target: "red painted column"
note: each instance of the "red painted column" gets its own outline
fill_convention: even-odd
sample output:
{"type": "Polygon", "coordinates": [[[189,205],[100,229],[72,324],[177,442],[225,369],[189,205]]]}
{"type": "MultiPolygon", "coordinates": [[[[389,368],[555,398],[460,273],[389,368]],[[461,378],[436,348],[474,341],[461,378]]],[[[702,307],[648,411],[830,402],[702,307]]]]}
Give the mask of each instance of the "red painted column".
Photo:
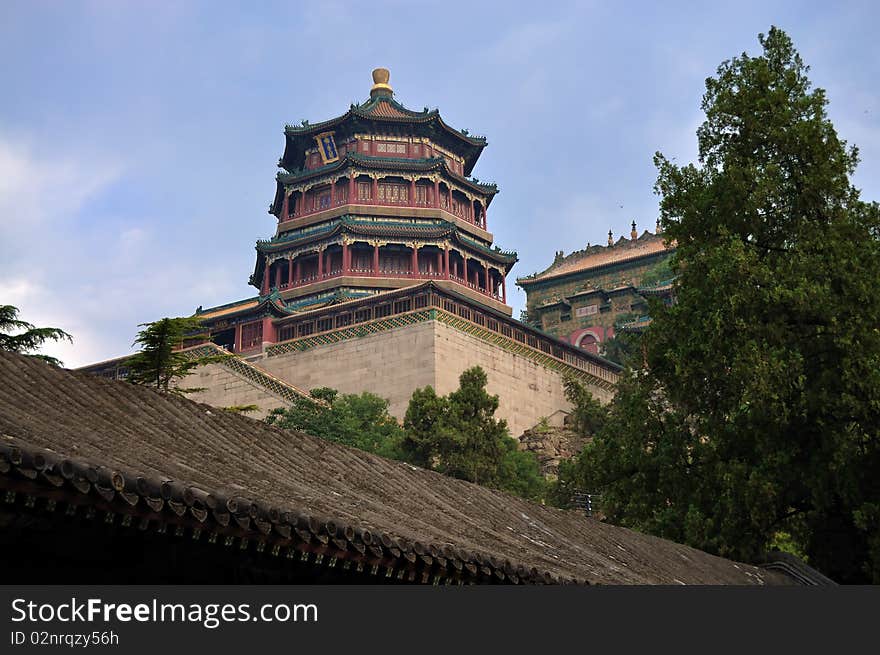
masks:
{"type": "Polygon", "coordinates": [[[264,295],[268,293],[269,289],[269,263],[267,259],[264,266],[264,272],[261,292],[264,295]]]}
{"type": "Polygon", "coordinates": [[[295,262],[294,284],[299,284],[301,281],[301,261],[297,258],[295,262]]]}
{"type": "Polygon", "coordinates": [[[234,352],[241,352],[241,324],[235,326],[234,348],[234,352]]]}
{"type": "Polygon", "coordinates": [[[416,192],[415,194],[416,189],[415,180],[411,180],[409,187],[409,199],[408,205],[413,208],[416,204],[416,192]]]}
{"type": "Polygon", "coordinates": [[[343,274],[347,274],[350,269],[350,253],[347,242],[343,242],[342,247],[342,264],[343,274]]]}
{"type": "Polygon", "coordinates": [[[442,275],[442,259],[443,255],[442,252],[438,251],[437,254],[436,268],[436,272],[438,275],[442,275]]]}
{"type": "Polygon", "coordinates": [[[294,282],[294,271],[293,258],[288,259],[288,287],[293,286],[294,282]]]}
{"type": "Polygon", "coordinates": [[[502,302],[506,304],[506,281],[504,277],[503,276],[501,280],[502,302]]]}
{"type": "Polygon", "coordinates": [[[301,214],[307,214],[310,210],[308,206],[308,191],[304,190],[301,197],[301,214]]]}
{"type": "Polygon", "coordinates": [[[288,220],[289,216],[289,194],[283,189],[283,202],[280,221],[284,221],[288,220]]]}
{"type": "Polygon", "coordinates": [[[373,204],[378,204],[378,178],[372,178],[372,187],[371,200],[373,204]]]}
{"type": "Polygon", "coordinates": [[[317,276],[320,280],[323,276],[323,256],[324,250],[318,250],[318,265],[317,276]]]}
{"type": "Polygon", "coordinates": [[[417,275],[419,273],[418,260],[418,247],[414,244],[413,248],[412,257],[411,271],[413,275],[417,275]]]}
{"type": "Polygon", "coordinates": [[[377,276],[379,275],[379,245],[375,243],[374,247],[373,258],[373,274],[377,276]]]}
{"type": "Polygon", "coordinates": [[[274,285],[276,289],[279,289],[281,284],[281,268],[279,265],[276,269],[275,280],[275,285],[274,285]]]}
{"type": "Polygon", "coordinates": [[[264,343],[268,342],[273,344],[276,340],[275,329],[272,317],[267,317],[263,319],[262,332],[262,340],[264,343]]]}
{"type": "Polygon", "coordinates": [[[487,265],[485,268],[484,282],[485,280],[485,289],[487,294],[491,294],[490,285],[490,275],[489,268],[487,265]]]}
{"type": "Polygon", "coordinates": [[[481,226],[483,229],[487,229],[486,214],[486,212],[485,207],[481,207],[481,226]]]}
{"type": "Polygon", "coordinates": [[[440,207],[439,186],[439,180],[434,182],[434,191],[433,196],[432,203],[434,207],[438,208],[440,207]]]}
{"type": "Polygon", "coordinates": [[[356,196],[356,187],[355,174],[352,172],[349,178],[349,190],[348,203],[351,204],[355,203],[357,199],[356,196]]]}
{"type": "Polygon", "coordinates": [[[444,258],[443,275],[445,279],[449,279],[450,275],[449,260],[449,250],[448,245],[444,251],[444,258]]]}
{"type": "Polygon", "coordinates": [[[336,195],[335,191],[336,185],[335,181],[332,181],[330,188],[330,208],[334,207],[336,203],[336,195]]]}

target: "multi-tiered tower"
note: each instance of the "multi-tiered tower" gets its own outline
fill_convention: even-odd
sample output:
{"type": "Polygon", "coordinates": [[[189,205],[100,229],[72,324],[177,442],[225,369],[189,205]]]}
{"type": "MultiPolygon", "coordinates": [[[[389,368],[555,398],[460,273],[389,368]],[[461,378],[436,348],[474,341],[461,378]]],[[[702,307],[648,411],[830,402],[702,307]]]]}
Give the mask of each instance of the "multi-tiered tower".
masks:
{"type": "MultiPolygon", "coordinates": [[[[566,374],[580,377],[601,397],[610,398],[618,367],[511,318],[504,282],[518,255],[495,248],[487,224],[487,211],[498,188],[469,177],[487,140],[449,127],[435,110],[411,111],[394,99],[386,69],[376,69],[369,100],[328,121],[287,127],[271,214],[278,220],[272,238],[257,242],[256,265],[249,282],[260,290],[256,297],[196,312],[209,329],[211,341],[240,356],[201,368],[193,385],[205,389],[197,398],[220,406],[256,404],[264,410],[287,403],[296,390],[327,386],[348,394],[369,390],[390,400],[390,412],[401,418],[414,389],[430,385],[443,395],[456,387],[462,370],[478,364],[487,372],[490,392],[500,395],[499,413],[517,434],[567,407],[561,380],[566,374]]],[[[97,373],[119,376],[125,366],[118,361],[88,367],[97,373]]]]}
{"type": "Polygon", "coordinates": [[[376,69],[369,102],[352,106],[343,116],[320,123],[286,127],[286,146],[279,164],[276,195],[269,211],[279,220],[274,238],[257,244],[258,258],[251,282],[265,295],[276,289],[286,308],[311,308],[406,287],[427,280],[435,280],[440,287],[457,290],[479,304],[510,314],[505,297],[505,277],[516,261],[516,254],[492,247],[493,236],[487,230],[487,210],[498,188],[468,177],[487,141],[447,126],[436,110],[411,111],[394,99],[387,69],[376,69]]]}

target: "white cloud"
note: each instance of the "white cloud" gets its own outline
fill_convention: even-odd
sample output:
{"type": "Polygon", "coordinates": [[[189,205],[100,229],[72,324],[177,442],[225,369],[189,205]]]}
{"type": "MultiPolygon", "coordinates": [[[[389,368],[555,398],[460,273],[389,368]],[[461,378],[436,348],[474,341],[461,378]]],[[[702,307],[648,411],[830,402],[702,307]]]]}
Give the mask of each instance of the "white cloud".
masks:
{"type": "Polygon", "coordinates": [[[89,200],[121,176],[123,168],[118,164],[84,154],[75,158],[40,152],[26,142],[12,140],[0,133],[0,242],[9,244],[17,236],[35,235],[50,228],[52,223],[59,224],[76,212],[89,200]]]}
{"type": "Polygon", "coordinates": [[[20,310],[19,318],[38,327],[57,327],[74,336],[74,342],[48,342],[40,349],[41,353],[57,357],[68,367],[74,367],[99,360],[103,355],[102,343],[88,327],[81,317],[75,304],[67,306],[59,302],[52,289],[43,287],[24,277],[16,277],[5,279],[0,278],[0,304],[12,304],[20,310]]]}
{"type": "Polygon", "coordinates": [[[242,271],[231,268],[224,258],[193,256],[192,245],[197,224],[186,224],[169,234],[167,222],[146,213],[112,187],[121,180],[126,167],[105,157],[52,152],[50,156],[22,142],[13,142],[0,135],[0,300],[0,304],[13,304],[21,310],[21,319],[37,325],[62,328],[73,336],[74,343],[48,343],[41,351],[59,358],[70,368],[129,353],[137,325],[163,316],[190,314],[199,303],[210,304],[210,299],[228,302],[231,290],[241,285],[242,271]]]}
{"type": "MultiPolygon", "coordinates": [[[[122,175],[123,167],[106,159],[85,154],[78,157],[66,156],[57,152],[42,152],[25,141],[13,141],[0,133],[0,303],[18,306],[21,319],[41,327],[58,327],[75,336],[75,343],[48,343],[41,352],[58,357],[69,366],[84,364],[102,355],[102,342],[92,323],[81,308],[90,301],[76,298],[69,290],[87,265],[95,265],[83,243],[71,237],[70,227],[87,203],[98,196],[122,175]]],[[[129,242],[136,240],[136,232],[126,236],[129,242]]]]}
{"type": "Polygon", "coordinates": [[[84,152],[76,157],[67,156],[52,148],[47,152],[39,150],[26,141],[15,141],[0,133],[0,280],[6,279],[6,289],[10,288],[9,279],[21,274],[24,269],[37,276],[58,267],[65,260],[69,262],[72,252],[76,252],[77,243],[70,239],[71,227],[83,207],[121,177],[124,166],[107,159],[84,152]]]}

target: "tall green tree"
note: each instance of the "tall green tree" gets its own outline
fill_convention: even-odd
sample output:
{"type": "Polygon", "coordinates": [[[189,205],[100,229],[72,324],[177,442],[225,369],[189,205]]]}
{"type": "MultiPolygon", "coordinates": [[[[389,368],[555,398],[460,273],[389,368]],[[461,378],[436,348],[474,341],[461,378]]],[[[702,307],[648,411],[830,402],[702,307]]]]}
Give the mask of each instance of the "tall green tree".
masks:
{"type": "Polygon", "coordinates": [[[558,507],[571,508],[575,492],[589,492],[593,490],[584,486],[590,460],[585,455],[589,448],[590,441],[605,430],[609,420],[609,408],[601,404],[582,383],[571,377],[565,379],[563,384],[565,396],[571,405],[569,429],[588,440],[584,450],[570,459],[560,461],[557,478],[548,488],[548,502],[558,507]]]}
{"type": "Polygon", "coordinates": [[[140,345],[141,350],[129,359],[126,363],[130,371],[127,379],[133,383],[152,386],[161,391],[182,394],[194,392],[200,390],[193,388],[182,388],[177,383],[201,365],[222,360],[226,357],[222,355],[202,357],[194,357],[180,349],[189,343],[194,344],[207,339],[208,335],[200,319],[193,317],[177,317],[175,318],[164,318],[151,323],[142,324],[133,345],[140,345]]]}
{"type": "Polygon", "coordinates": [[[447,396],[438,396],[432,386],[414,390],[410,400],[403,424],[405,430],[401,445],[403,456],[409,463],[426,468],[431,468],[442,460],[442,455],[458,447],[457,434],[449,427],[447,419],[450,411],[449,402],[447,396]]]}
{"type": "Polygon", "coordinates": [[[698,130],[699,163],[681,167],[656,154],[662,223],[666,236],[676,242],[677,301],[673,306],[652,308],[653,323],[644,335],[648,371],[626,375],[605,427],[584,456],[583,484],[600,493],[608,519],[738,559],[755,560],[779,537],[794,542],[814,566],[841,582],[880,582],[880,293],[880,208],[863,200],[849,180],[858,162],[858,151],[840,139],[827,115],[825,91],[812,87],[804,63],[786,34],[775,27],[759,39],[763,52],[755,57],[744,54],[723,63],[707,82],[702,104],[707,119],[698,130]]]}
{"type": "Polygon", "coordinates": [[[391,458],[399,458],[399,443],[402,438],[402,431],[397,421],[388,411],[388,401],[369,392],[358,394],[339,394],[335,389],[317,388],[310,391],[310,398],[300,397],[290,407],[273,410],[266,419],[267,423],[287,429],[298,430],[325,439],[391,458]]]}
{"type": "Polygon", "coordinates": [[[583,384],[573,377],[567,377],[563,382],[563,388],[566,399],[572,406],[569,420],[569,424],[572,430],[585,437],[592,437],[602,429],[607,421],[608,411],[589,391],[583,384]]]}
{"type": "Polygon", "coordinates": [[[48,341],[72,341],[71,335],[58,328],[37,328],[33,324],[19,319],[19,309],[11,305],[0,305],[0,350],[4,350],[27,355],[44,361],[54,366],[61,366],[62,362],[56,358],[34,352],[48,341]]]}
{"type": "Polygon", "coordinates": [[[532,453],[520,451],[508,431],[506,421],[494,418],[499,402],[498,397],[486,392],[487,376],[479,366],[463,371],[459,380],[459,388],[446,396],[438,396],[430,386],[414,392],[404,419],[405,434],[401,446],[401,455],[406,461],[431,468],[448,475],[487,486],[503,489],[524,497],[538,499],[543,495],[545,484],[536,459],[532,453]]]}

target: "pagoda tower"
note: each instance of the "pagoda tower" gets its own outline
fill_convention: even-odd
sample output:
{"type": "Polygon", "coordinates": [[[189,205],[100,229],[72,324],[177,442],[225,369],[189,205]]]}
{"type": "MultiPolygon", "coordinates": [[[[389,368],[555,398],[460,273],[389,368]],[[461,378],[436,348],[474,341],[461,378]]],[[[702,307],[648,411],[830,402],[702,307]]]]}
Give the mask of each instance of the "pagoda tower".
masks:
{"type": "Polygon", "coordinates": [[[275,197],[268,211],[278,219],[274,237],[257,243],[257,260],[251,282],[264,297],[276,291],[286,309],[311,309],[356,298],[362,298],[432,280],[442,288],[456,289],[474,302],[511,315],[506,299],[505,277],[517,260],[516,253],[493,248],[493,237],[487,227],[487,210],[498,188],[469,177],[487,141],[447,125],[436,110],[411,111],[395,100],[386,69],[375,69],[368,102],[351,106],[343,116],[319,123],[287,126],[275,197]]]}
{"type": "MultiPolygon", "coordinates": [[[[499,416],[506,419],[514,435],[568,408],[562,380],[572,376],[582,380],[598,398],[610,399],[620,367],[514,319],[506,300],[506,278],[518,256],[494,246],[486,215],[498,188],[470,177],[487,140],[447,126],[437,110],[411,111],[395,99],[386,69],[375,69],[369,98],[335,119],[285,127],[285,145],[269,210],[276,222],[273,236],[256,244],[256,263],[249,282],[259,290],[257,296],[195,312],[207,329],[211,341],[188,348],[194,355],[216,353],[218,346],[237,356],[197,368],[194,399],[222,407],[255,405],[264,413],[316,387],[331,387],[342,393],[372,392],[388,400],[390,413],[402,419],[413,391],[429,385],[442,395],[456,389],[463,370],[480,365],[487,374],[489,392],[499,395],[499,416]]],[[[124,357],[90,366],[87,370],[111,377],[125,377],[124,357]]]]}

